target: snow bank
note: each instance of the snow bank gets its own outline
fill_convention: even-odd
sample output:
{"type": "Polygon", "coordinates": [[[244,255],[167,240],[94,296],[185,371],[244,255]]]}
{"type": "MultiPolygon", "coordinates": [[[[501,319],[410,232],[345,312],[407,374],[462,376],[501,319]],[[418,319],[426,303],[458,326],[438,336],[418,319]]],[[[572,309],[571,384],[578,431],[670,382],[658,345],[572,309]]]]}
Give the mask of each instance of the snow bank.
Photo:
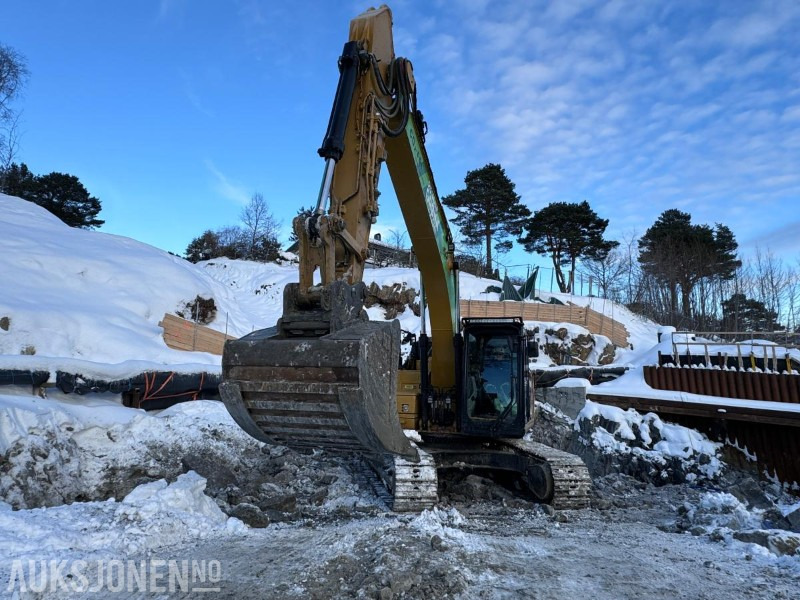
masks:
{"type": "Polygon", "coordinates": [[[118,558],[142,552],[150,549],[191,540],[229,534],[243,534],[248,530],[240,520],[226,516],[211,499],[203,494],[207,481],[192,471],[179,476],[171,485],[162,480],[138,486],[120,502],[115,501],[78,503],[63,506],[12,511],[0,509],[0,554],[4,557],[46,559],[47,555],[57,553],[59,559],[65,558],[65,553],[96,554],[118,558]]]}
{"type": "Polygon", "coordinates": [[[209,365],[219,364],[219,357],[204,353],[189,354],[168,348],[163,341],[158,323],[165,313],[170,313],[199,296],[214,299],[218,308],[217,319],[209,326],[224,331],[227,315],[230,334],[241,335],[262,324],[253,322],[240,306],[235,294],[195,265],[150,246],[125,237],[69,227],[44,209],[28,201],[0,194],[0,267],[5,283],[0,302],[0,318],[7,317],[7,328],[0,329],[0,368],[19,368],[20,360],[29,360],[31,365],[41,356],[53,371],[53,359],[70,358],[102,364],[116,364],[130,360],[141,360],[151,364],[179,364],[187,362],[209,365]]]}
{"type": "Polygon", "coordinates": [[[574,430],[579,432],[586,443],[599,450],[602,454],[626,457],[621,461],[628,469],[638,467],[638,475],[655,482],[669,482],[694,481],[699,477],[714,479],[720,474],[723,467],[719,455],[722,444],[710,441],[706,436],[694,430],[678,425],[663,422],[655,413],[642,414],[633,409],[623,410],[617,407],[600,404],[588,400],[574,423],[574,430]]]}
{"type": "Polygon", "coordinates": [[[49,400],[35,397],[19,389],[20,395],[0,395],[0,455],[6,464],[0,475],[0,497],[17,508],[51,506],[81,500],[96,500],[123,495],[143,481],[169,474],[176,476],[183,471],[181,460],[185,455],[199,452],[215,454],[221,462],[234,461],[241,452],[258,452],[261,444],[248,436],[236,425],[220,402],[200,401],[182,403],[156,414],[123,407],[106,395],[71,397],[56,393],[49,400]]]}

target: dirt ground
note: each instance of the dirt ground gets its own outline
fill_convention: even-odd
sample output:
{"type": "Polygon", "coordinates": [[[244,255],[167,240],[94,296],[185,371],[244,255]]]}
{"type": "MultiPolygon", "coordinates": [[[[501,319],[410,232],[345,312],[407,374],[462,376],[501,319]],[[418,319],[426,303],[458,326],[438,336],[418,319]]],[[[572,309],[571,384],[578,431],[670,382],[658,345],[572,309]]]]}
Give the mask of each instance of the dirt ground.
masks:
{"type": "Polygon", "coordinates": [[[160,552],[161,558],[221,560],[222,566],[221,598],[495,598],[698,598],[719,599],[748,598],[794,598],[800,588],[800,574],[795,566],[782,564],[758,552],[755,546],[738,543],[728,544],[674,529],[680,505],[696,502],[702,491],[685,485],[653,488],[621,476],[611,476],[602,492],[604,509],[595,508],[553,514],[536,505],[509,507],[503,499],[440,508],[416,516],[384,513],[377,498],[374,506],[349,515],[344,510],[326,517],[252,530],[246,539],[206,542],[160,552]]]}
{"type": "MultiPolygon", "coordinates": [[[[64,548],[56,554],[44,552],[41,558],[220,561],[219,591],[202,593],[207,598],[415,599],[474,598],[699,598],[729,600],[740,598],[797,598],[800,587],[800,558],[795,544],[781,557],[767,547],[775,541],[800,544],[800,534],[783,523],[776,504],[768,498],[769,484],[755,482],[747,473],[731,473],[718,481],[655,485],[621,472],[596,472],[609,461],[593,460],[595,489],[591,508],[560,512],[534,504],[508,488],[470,473],[441,481],[439,506],[417,515],[389,512],[363,463],[316,452],[305,456],[281,447],[257,445],[229,422],[191,427],[192,422],[166,421],[161,430],[150,425],[111,436],[103,429],[85,431],[78,443],[71,437],[56,442],[29,436],[10,449],[0,462],[8,495],[27,508],[124,497],[132,488],[162,478],[171,481],[190,469],[207,480],[206,493],[224,513],[248,523],[235,532],[199,531],[171,545],[149,544],[148,550],[114,551],[93,546],[64,548]],[[64,497],[62,482],[70,482],[69,497],[64,497]],[[735,538],[746,532],[748,541],[735,538]]],[[[50,592],[6,595],[10,560],[18,555],[12,546],[0,567],[0,597],[62,598],[50,592]]],[[[107,533],[108,521],[93,521],[82,511],[80,525],[88,538],[107,533]]],[[[542,440],[564,447],[569,441],[551,425],[542,440]]],[[[198,597],[197,591],[180,595],[112,595],[116,597],[198,597]]],[[[20,540],[22,556],[31,557],[30,548],[20,540]]],[[[29,523],[44,527],[31,511],[29,523]]]]}

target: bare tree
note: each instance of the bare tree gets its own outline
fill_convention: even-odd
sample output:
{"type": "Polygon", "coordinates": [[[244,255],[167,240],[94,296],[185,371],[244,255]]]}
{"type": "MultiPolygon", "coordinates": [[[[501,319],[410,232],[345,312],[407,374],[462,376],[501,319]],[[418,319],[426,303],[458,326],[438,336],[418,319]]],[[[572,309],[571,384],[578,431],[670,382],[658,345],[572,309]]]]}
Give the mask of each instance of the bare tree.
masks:
{"type": "Polygon", "coordinates": [[[624,249],[614,248],[603,259],[591,260],[584,260],[581,265],[583,274],[594,280],[597,284],[601,297],[619,301],[622,295],[623,283],[623,278],[628,267],[624,249]]]}
{"type": "Polygon", "coordinates": [[[277,251],[277,237],[280,227],[279,223],[270,212],[267,203],[262,194],[257,192],[252,196],[250,202],[241,210],[240,217],[247,240],[245,254],[249,258],[265,258],[260,255],[264,252],[277,251]]]}
{"type": "Polygon", "coordinates": [[[456,259],[459,264],[459,269],[463,272],[471,274],[480,277],[486,277],[486,261],[485,248],[482,243],[470,243],[470,241],[462,237],[458,237],[455,244],[456,250],[456,259]]]}
{"type": "Polygon", "coordinates": [[[407,232],[393,229],[387,230],[387,241],[389,245],[397,249],[404,249],[406,245],[407,236],[407,232]]]}
{"type": "Polygon", "coordinates": [[[756,279],[756,299],[764,303],[767,308],[777,313],[780,320],[784,317],[782,307],[787,299],[787,294],[791,281],[791,274],[782,261],[776,258],[770,249],[763,251],[757,247],[753,265],[756,279]]]}
{"type": "Polygon", "coordinates": [[[0,122],[0,178],[2,178],[4,172],[13,164],[19,150],[19,143],[20,137],[19,128],[19,124],[21,113],[11,116],[6,123],[0,122]]]}
{"type": "Polygon", "coordinates": [[[788,308],[786,312],[788,316],[788,330],[800,333],[800,259],[797,259],[797,266],[792,269],[792,276],[788,291],[788,308]]]}
{"type": "Polygon", "coordinates": [[[29,74],[24,57],[10,46],[0,45],[0,168],[8,168],[12,162],[19,146],[19,135],[18,124],[19,114],[13,110],[12,103],[18,97],[29,74]]]}

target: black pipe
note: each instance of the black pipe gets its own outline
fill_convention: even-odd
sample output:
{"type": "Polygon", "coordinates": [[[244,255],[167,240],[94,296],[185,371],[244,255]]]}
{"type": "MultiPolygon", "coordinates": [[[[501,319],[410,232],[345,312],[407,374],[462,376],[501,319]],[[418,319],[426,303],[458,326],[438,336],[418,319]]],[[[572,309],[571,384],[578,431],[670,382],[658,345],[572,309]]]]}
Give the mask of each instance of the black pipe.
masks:
{"type": "Polygon", "coordinates": [[[420,378],[420,398],[421,420],[424,430],[428,428],[431,416],[430,412],[429,399],[432,398],[432,391],[430,385],[428,370],[428,356],[430,344],[427,334],[421,333],[418,338],[420,378]]]}
{"type": "Polygon", "coordinates": [[[339,60],[340,76],[327,130],[322,144],[317,153],[325,159],[332,159],[338,162],[344,151],[344,137],[359,72],[359,44],[355,41],[350,41],[344,44],[343,52],[339,60]]]}

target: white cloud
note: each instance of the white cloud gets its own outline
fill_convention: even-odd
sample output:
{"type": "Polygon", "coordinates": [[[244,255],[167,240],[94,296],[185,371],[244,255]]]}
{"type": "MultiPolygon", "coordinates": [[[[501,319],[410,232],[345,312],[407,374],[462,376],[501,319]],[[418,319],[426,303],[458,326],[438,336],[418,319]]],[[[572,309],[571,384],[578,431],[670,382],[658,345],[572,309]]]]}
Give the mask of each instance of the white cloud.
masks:
{"type": "Polygon", "coordinates": [[[238,183],[231,181],[225,174],[220,171],[210,159],[206,159],[204,163],[207,169],[215,177],[215,184],[214,188],[217,193],[226,199],[243,206],[250,202],[251,194],[245,187],[238,183]]]}
{"type": "MultiPolygon", "coordinates": [[[[792,220],[796,211],[784,198],[800,196],[800,36],[800,2],[777,0],[751,3],[545,2],[521,3],[480,2],[470,8],[444,1],[437,2],[436,26],[422,33],[415,30],[414,72],[421,90],[421,109],[434,116],[437,158],[474,170],[489,160],[502,163],[531,209],[556,201],[587,201],[607,208],[612,228],[635,226],[644,231],[663,210],[682,205],[701,222],[725,221],[743,239],[754,225],[752,203],[769,203],[771,210],[763,219],[792,220]]],[[[406,23],[415,23],[412,6],[407,6],[406,23]]]]}

